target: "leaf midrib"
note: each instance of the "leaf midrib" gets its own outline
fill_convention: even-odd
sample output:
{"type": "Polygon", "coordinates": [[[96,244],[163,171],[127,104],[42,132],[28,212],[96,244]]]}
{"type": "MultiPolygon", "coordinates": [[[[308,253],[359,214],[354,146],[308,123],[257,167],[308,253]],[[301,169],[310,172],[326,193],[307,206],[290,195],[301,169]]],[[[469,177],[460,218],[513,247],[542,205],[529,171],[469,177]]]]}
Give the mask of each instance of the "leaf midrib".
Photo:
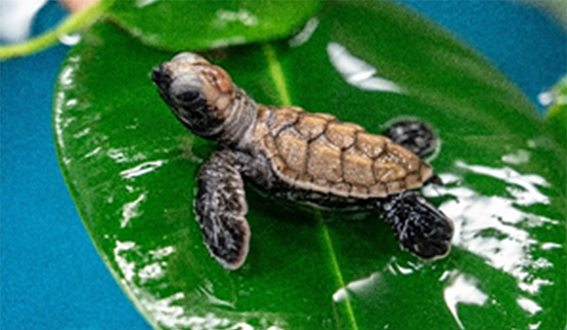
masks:
{"type": "MultiPolygon", "coordinates": [[[[273,46],[265,43],[262,47],[263,52],[267,59],[270,76],[271,76],[275,85],[276,92],[280,99],[281,106],[291,106],[292,104],[282,68],[278,60],[273,46]]],[[[325,246],[328,250],[330,261],[339,289],[342,288],[346,290],[346,287],[338,261],[336,257],[335,250],[326,224],[319,211],[316,211],[315,215],[318,222],[321,226],[325,246]]],[[[345,307],[352,330],[358,330],[358,326],[354,314],[348,291],[345,297],[345,307]]],[[[338,323],[336,327],[340,327],[338,323]]]]}

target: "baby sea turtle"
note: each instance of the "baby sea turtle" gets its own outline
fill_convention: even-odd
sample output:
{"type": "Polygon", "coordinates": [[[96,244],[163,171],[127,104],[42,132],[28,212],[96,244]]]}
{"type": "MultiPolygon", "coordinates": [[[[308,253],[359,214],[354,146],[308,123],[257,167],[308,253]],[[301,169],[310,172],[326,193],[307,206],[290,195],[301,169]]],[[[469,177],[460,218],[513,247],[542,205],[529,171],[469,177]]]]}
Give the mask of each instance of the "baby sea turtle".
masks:
{"type": "Polygon", "coordinates": [[[418,157],[432,149],[434,139],[428,127],[418,122],[405,122],[392,127],[387,133],[389,137],[367,133],[364,128],[356,124],[339,122],[332,114],[310,113],[293,106],[279,107],[256,104],[243,90],[234,85],[229,75],[221,68],[211,64],[201,56],[191,53],[182,53],[152,70],[152,78],[161,96],[181,123],[196,135],[218,142],[221,146],[202,167],[198,175],[198,187],[195,210],[204,237],[204,241],[212,256],[227,269],[237,269],[244,263],[249,248],[250,230],[245,217],[247,213],[243,177],[249,180],[260,189],[287,200],[308,202],[324,206],[362,206],[376,208],[392,227],[401,246],[422,259],[443,258],[449,251],[453,228],[449,219],[412,189],[418,188],[435,177],[430,166],[418,157]]]}

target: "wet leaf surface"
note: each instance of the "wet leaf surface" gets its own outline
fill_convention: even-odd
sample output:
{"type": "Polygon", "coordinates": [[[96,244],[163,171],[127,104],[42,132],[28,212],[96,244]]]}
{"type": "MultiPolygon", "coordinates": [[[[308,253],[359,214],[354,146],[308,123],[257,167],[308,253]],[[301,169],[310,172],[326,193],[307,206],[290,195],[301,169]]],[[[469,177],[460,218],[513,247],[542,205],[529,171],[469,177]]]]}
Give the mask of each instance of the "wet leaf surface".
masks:
{"type": "Polygon", "coordinates": [[[151,68],[175,55],[148,48],[107,22],[93,27],[70,52],[59,77],[54,108],[54,129],[62,171],[82,218],[96,246],[113,275],[146,318],[156,328],[228,329],[238,327],[297,329],[465,329],[507,328],[557,329],[566,327],[566,192],[565,157],[547,135],[534,109],[512,84],[474,52],[420,18],[385,2],[331,2],[298,36],[276,43],[236,47],[203,54],[224,68],[258,103],[297,105],[313,112],[328,112],[345,121],[355,122],[378,134],[393,120],[410,117],[427,121],[441,138],[437,152],[428,159],[447,185],[424,187],[423,194],[455,221],[453,252],[443,260],[423,262],[400,250],[388,226],[373,212],[359,213],[315,211],[270,198],[247,186],[248,218],[252,230],[251,251],[245,264],[239,271],[227,272],[209,257],[192,211],[197,170],[216,148],[215,144],[195,137],[182,128],[159,97],[150,79],[151,68]]]}
{"type": "Polygon", "coordinates": [[[264,0],[226,1],[180,1],[148,0],[123,0],[115,2],[109,14],[111,18],[137,38],[149,45],[163,49],[174,51],[199,50],[274,40],[289,35],[298,29],[323,6],[321,1],[268,1],[264,0]]]}

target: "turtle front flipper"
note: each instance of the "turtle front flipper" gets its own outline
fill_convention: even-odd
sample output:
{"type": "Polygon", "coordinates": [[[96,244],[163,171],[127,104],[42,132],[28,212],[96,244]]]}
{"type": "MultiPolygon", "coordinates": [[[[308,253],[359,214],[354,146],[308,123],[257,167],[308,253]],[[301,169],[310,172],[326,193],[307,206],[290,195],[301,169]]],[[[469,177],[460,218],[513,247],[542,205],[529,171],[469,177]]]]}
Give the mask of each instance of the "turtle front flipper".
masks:
{"type": "Polygon", "coordinates": [[[402,247],[408,250],[413,254],[422,259],[432,259],[441,258],[447,255],[450,250],[451,239],[453,234],[453,225],[450,219],[423,198],[418,193],[411,191],[407,191],[382,199],[376,199],[376,206],[383,216],[391,226],[395,232],[397,238],[402,247]]]}
{"type": "Polygon", "coordinates": [[[203,165],[198,176],[198,188],[195,209],[198,221],[203,232],[204,242],[212,256],[225,268],[233,270],[239,268],[245,260],[249,250],[250,229],[245,217],[248,209],[245,197],[245,193],[241,175],[237,168],[230,162],[234,157],[231,151],[225,149],[217,152],[203,165]]]}

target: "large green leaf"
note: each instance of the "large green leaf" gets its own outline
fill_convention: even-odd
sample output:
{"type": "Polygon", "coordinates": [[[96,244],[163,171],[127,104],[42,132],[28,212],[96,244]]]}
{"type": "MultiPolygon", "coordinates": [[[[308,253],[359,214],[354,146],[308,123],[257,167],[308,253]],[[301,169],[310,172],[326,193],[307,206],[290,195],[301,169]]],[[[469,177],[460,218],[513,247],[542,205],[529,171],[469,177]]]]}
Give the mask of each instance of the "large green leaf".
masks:
{"type": "Polygon", "coordinates": [[[232,329],[238,328],[327,329],[560,329],[566,326],[566,164],[557,145],[547,136],[533,108],[517,89],[477,54],[427,22],[387,2],[332,2],[295,38],[277,43],[229,48],[204,55],[226,69],[237,83],[262,104],[295,104],[312,111],[333,113],[342,120],[361,123],[371,132],[380,132],[388,122],[406,116],[428,121],[440,136],[440,148],[430,161],[447,184],[443,187],[427,187],[422,192],[455,221],[455,234],[452,253],[443,260],[423,262],[400,250],[388,226],[374,213],[327,212],[301,208],[267,197],[247,187],[248,217],[252,231],[251,250],[245,265],[237,271],[227,272],[208,256],[192,209],[197,169],[216,147],[184,130],[160,99],[148,76],[152,67],[174,55],[148,49],[108,22],[95,26],[69,54],[58,80],[54,110],[54,129],[62,171],[86,227],[108,268],[148,321],[157,328],[232,329]]]}
{"type": "Polygon", "coordinates": [[[268,41],[287,36],[296,30],[320,9],[322,3],[320,0],[302,1],[232,0],[199,0],[187,1],[143,0],[120,0],[114,4],[109,14],[112,19],[146,44],[173,51],[198,50],[223,47],[224,46],[245,44],[253,42],[268,41]]]}

